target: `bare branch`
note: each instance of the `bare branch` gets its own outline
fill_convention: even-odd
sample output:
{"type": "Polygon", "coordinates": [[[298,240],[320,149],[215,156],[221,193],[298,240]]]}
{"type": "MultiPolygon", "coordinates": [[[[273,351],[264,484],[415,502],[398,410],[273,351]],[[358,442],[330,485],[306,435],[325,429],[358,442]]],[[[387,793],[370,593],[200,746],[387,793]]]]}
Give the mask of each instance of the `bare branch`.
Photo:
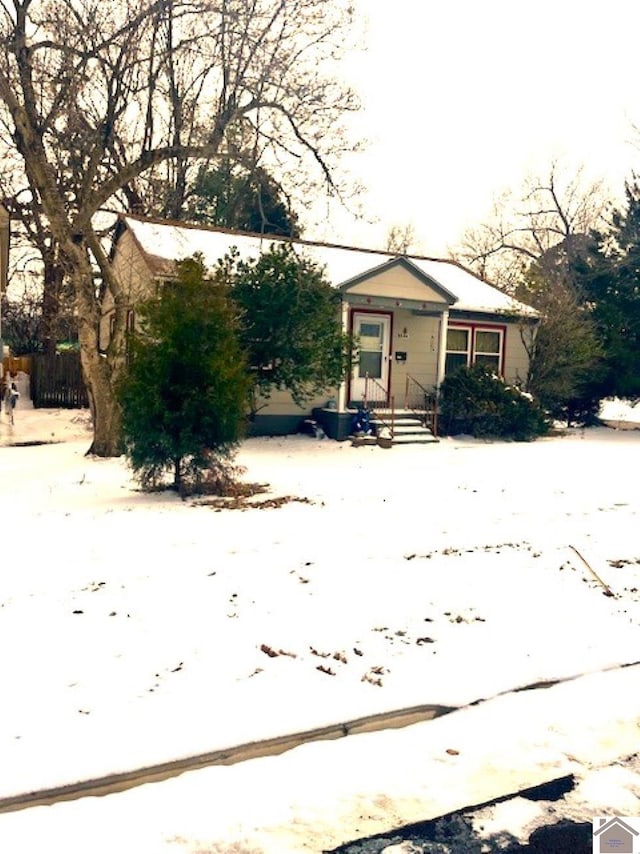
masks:
{"type": "Polygon", "coordinates": [[[585,234],[598,225],[605,209],[601,182],[584,182],[581,169],[567,177],[563,176],[558,163],[554,161],[550,165],[548,173],[544,178],[530,177],[525,182],[518,200],[504,194],[495,204],[493,216],[482,228],[468,231],[454,255],[488,279],[508,289],[516,285],[532,262],[537,263],[559,246],[565,246],[568,252],[574,252],[575,235],[585,234]]]}

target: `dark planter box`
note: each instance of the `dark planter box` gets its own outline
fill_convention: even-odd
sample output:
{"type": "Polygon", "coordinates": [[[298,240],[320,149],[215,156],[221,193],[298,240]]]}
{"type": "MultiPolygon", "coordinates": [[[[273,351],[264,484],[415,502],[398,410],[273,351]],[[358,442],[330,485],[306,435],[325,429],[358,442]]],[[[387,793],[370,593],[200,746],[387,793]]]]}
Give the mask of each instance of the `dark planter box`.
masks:
{"type": "Polygon", "coordinates": [[[312,411],[312,416],[322,428],[328,437],[339,441],[343,441],[348,439],[352,432],[352,423],[354,412],[340,412],[334,409],[322,408],[314,408],[312,411]]]}

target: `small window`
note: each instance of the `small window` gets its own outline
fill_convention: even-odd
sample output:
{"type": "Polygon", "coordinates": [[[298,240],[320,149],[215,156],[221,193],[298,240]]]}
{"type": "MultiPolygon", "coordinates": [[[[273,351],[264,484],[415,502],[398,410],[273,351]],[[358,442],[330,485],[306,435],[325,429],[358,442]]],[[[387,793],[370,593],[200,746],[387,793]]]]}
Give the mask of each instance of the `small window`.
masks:
{"type": "Polygon", "coordinates": [[[382,374],[382,353],[379,351],[360,351],[359,358],[358,375],[361,379],[367,376],[371,378],[381,378],[382,374]]]}
{"type": "Polygon", "coordinates": [[[450,374],[462,367],[466,367],[469,363],[469,352],[470,330],[465,328],[449,328],[447,332],[447,347],[445,367],[445,373],[450,374]]]}
{"type": "Polygon", "coordinates": [[[493,354],[498,355],[500,351],[501,335],[500,331],[477,330],[475,340],[475,350],[476,354],[493,354]]]}
{"type": "Polygon", "coordinates": [[[359,332],[361,338],[373,338],[377,340],[381,339],[381,324],[377,323],[365,322],[367,323],[360,323],[359,332]]]}
{"type": "Polygon", "coordinates": [[[445,369],[445,374],[450,374],[463,367],[468,366],[468,359],[466,354],[448,353],[446,354],[445,369]]]}
{"type": "Polygon", "coordinates": [[[469,337],[470,329],[450,328],[447,333],[447,352],[457,352],[468,353],[469,345],[469,337]]]}
{"type": "Polygon", "coordinates": [[[500,373],[500,366],[502,331],[476,330],[475,336],[474,357],[474,363],[483,365],[497,373],[500,373]]]}

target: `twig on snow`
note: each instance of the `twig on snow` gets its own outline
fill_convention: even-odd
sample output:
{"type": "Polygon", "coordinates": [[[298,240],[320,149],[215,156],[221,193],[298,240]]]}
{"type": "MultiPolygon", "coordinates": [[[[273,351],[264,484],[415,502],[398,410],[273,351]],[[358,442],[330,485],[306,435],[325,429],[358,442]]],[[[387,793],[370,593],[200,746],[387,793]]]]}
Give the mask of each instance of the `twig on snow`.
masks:
{"type": "Polygon", "coordinates": [[[606,596],[615,598],[615,594],[607,584],[603,580],[576,547],[569,544],[569,548],[573,550],[596,580],[603,588],[606,596]]]}

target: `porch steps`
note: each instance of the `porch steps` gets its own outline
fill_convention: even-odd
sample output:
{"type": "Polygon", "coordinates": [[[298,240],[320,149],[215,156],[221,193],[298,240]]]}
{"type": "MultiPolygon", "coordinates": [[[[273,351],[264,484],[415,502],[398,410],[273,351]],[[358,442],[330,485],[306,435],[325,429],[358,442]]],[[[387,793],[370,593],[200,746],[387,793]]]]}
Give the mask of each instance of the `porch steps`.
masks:
{"type": "MultiPolygon", "coordinates": [[[[406,444],[423,444],[436,443],[440,440],[432,434],[430,429],[424,426],[419,416],[409,411],[396,411],[393,423],[393,429],[394,435],[391,444],[395,445],[406,444]]],[[[380,410],[373,412],[371,420],[372,429],[377,433],[385,426],[390,428],[391,422],[391,413],[380,410]]],[[[378,440],[375,436],[357,437],[358,444],[376,444],[378,440]]]]}
{"type": "Polygon", "coordinates": [[[394,429],[393,444],[405,444],[418,443],[423,444],[437,442],[439,441],[433,434],[430,429],[424,426],[419,418],[415,417],[397,417],[394,421],[394,429]]]}

